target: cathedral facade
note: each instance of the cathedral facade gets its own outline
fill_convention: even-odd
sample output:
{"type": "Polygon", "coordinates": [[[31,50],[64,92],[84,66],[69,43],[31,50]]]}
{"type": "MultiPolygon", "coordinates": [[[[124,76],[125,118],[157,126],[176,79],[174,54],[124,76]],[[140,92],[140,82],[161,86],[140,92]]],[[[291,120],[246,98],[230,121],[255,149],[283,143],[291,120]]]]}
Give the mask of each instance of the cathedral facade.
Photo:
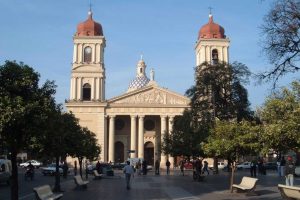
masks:
{"type": "MultiPolygon", "coordinates": [[[[147,77],[146,70],[146,62],[141,58],[138,62],[136,68],[136,77],[129,84],[127,92],[118,96],[108,99],[105,98],[105,92],[106,88],[105,84],[106,78],[105,74],[104,51],[106,46],[106,42],[101,25],[93,20],[92,12],[88,12],[88,19],[77,26],[77,32],[73,38],[74,44],[73,58],[71,74],[70,99],[66,103],[67,110],[72,112],[79,121],[80,125],[87,128],[96,134],[98,141],[102,149],[100,160],[107,162],[124,162],[128,157],[135,158],[144,158],[149,164],[153,165],[155,160],[160,160],[163,166],[168,158],[173,165],[175,159],[162,153],[160,147],[164,134],[171,134],[172,132],[174,118],[182,115],[183,111],[189,108],[190,99],[182,95],[164,88],[160,86],[154,79],[154,70],[150,71],[150,78],[147,77]]],[[[210,62],[223,61],[228,62],[228,55],[229,41],[224,34],[224,29],[219,25],[214,23],[212,15],[209,15],[209,22],[200,29],[195,49],[196,55],[196,66],[206,61],[210,62]]]]}

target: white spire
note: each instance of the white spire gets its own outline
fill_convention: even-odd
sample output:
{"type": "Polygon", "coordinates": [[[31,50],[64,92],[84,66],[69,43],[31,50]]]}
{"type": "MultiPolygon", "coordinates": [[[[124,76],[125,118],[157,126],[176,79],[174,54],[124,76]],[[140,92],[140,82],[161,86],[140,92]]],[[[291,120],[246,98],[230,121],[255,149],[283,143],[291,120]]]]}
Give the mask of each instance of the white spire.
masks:
{"type": "Polygon", "coordinates": [[[154,81],[154,78],[155,72],[153,68],[151,68],[150,73],[150,81],[154,81]]]}

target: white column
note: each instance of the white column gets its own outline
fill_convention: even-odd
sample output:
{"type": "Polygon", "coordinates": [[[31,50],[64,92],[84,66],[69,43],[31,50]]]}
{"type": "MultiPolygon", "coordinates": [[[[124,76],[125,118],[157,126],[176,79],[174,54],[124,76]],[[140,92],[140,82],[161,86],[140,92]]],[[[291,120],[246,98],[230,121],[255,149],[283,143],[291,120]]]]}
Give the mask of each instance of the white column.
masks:
{"type": "Polygon", "coordinates": [[[102,101],[103,101],[103,88],[102,90],[103,86],[103,78],[100,78],[99,92],[99,100],[102,101]]]}
{"type": "Polygon", "coordinates": [[[79,63],[82,63],[83,61],[83,49],[82,51],[83,45],[82,44],[78,44],[77,55],[77,56],[79,63]]]}
{"type": "MultiPolygon", "coordinates": [[[[163,141],[164,136],[166,133],[166,116],[161,116],[161,144],[163,141]]],[[[161,151],[161,167],[165,168],[166,166],[166,155],[164,155],[161,151]]]]}
{"type": "Polygon", "coordinates": [[[82,100],[82,79],[84,78],[81,77],[77,80],[79,81],[78,86],[77,90],[78,88],[78,100],[82,100]]]}
{"type": "Polygon", "coordinates": [[[108,137],[107,133],[108,135],[107,128],[108,117],[106,116],[104,116],[104,145],[103,149],[104,153],[103,151],[104,155],[104,162],[108,162],[108,156],[107,158],[108,154],[108,147],[107,149],[108,145],[108,137]]]}
{"type": "Polygon", "coordinates": [[[76,100],[77,100],[77,84],[78,86],[77,81],[77,77],[74,77],[73,80],[74,84],[73,91],[73,99],[76,100]]]}
{"type": "Polygon", "coordinates": [[[78,44],[74,43],[73,56],[73,63],[77,63],[77,45],[78,44]]]}
{"type": "Polygon", "coordinates": [[[92,101],[95,100],[95,85],[96,87],[95,82],[95,78],[93,78],[91,84],[91,99],[92,101]]]}
{"type": "Polygon", "coordinates": [[[71,77],[70,86],[70,100],[73,100],[73,86],[74,88],[73,83],[73,77],[71,77]]]}
{"type": "Polygon", "coordinates": [[[99,90],[100,84],[100,80],[97,76],[96,81],[96,85],[95,89],[96,95],[96,100],[99,100],[99,90]]]}
{"type": "Polygon", "coordinates": [[[136,116],[134,115],[132,116],[131,117],[131,135],[130,150],[135,150],[135,153],[131,153],[131,158],[136,158],[136,154],[137,156],[136,151],[137,153],[136,144],[136,116]]]}
{"type": "Polygon", "coordinates": [[[109,127],[109,158],[108,160],[112,162],[114,162],[114,151],[115,147],[114,149],[115,137],[115,129],[114,131],[115,125],[115,116],[110,116],[109,127]]]}
{"type": "MultiPolygon", "coordinates": [[[[169,133],[171,136],[173,129],[173,124],[174,118],[175,117],[171,116],[169,118],[169,125],[168,123],[169,129],[169,133]]],[[[169,155],[169,160],[171,164],[171,168],[174,167],[174,157],[170,156],[169,155]]]]}
{"type": "Polygon", "coordinates": [[[140,158],[144,158],[144,116],[139,116],[138,131],[138,157],[140,158]]]}

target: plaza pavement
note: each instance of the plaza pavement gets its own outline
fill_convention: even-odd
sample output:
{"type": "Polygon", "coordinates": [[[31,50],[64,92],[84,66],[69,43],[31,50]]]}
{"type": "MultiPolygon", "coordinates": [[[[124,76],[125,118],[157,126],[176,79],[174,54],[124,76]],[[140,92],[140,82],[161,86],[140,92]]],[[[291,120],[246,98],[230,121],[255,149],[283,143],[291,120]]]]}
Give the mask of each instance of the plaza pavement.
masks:
{"type": "MultiPolygon", "coordinates": [[[[62,189],[65,191],[62,199],[73,200],[99,200],[101,199],[110,200],[191,200],[203,199],[216,200],[242,200],[247,199],[276,200],[281,198],[277,188],[277,183],[284,183],[284,177],[278,177],[275,172],[271,172],[266,175],[258,175],[259,181],[256,190],[258,196],[248,196],[242,193],[229,193],[229,181],[230,173],[226,172],[222,172],[218,175],[210,175],[206,177],[204,182],[196,182],[192,180],[191,171],[187,172],[185,176],[183,176],[177,171],[171,173],[171,175],[166,175],[163,171],[160,176],[155,175],[151,172],[145,176],[135,176],[132,180],[131,190],[127,190],[125,186],[125,178],[121,171],[114,171],[116,172],[114,177],[105,177],[100,180],[93,180],[92,176],[88,177],[90,182],[86,190],[75,189],[75,185],[72,179],[62,183],[62,189]]],[[[235,183],[239,183],[243,175],[244,176],[249,176],[249,171],[240,171],[236,173],[235,183]]],[[[22,200],[33,199],[33,195],[27,195],[27,197],[22,197],[22,200]]],[[[300,187],[300,178],[295,178],[295,184],[300,187]]]]}

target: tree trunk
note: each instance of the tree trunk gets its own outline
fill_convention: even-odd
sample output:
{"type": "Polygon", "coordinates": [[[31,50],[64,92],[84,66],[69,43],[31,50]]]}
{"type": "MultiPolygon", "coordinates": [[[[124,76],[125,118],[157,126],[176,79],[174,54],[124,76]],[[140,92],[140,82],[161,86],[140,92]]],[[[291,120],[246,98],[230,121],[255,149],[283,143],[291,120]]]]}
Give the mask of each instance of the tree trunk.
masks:
{"type": "Polygon", "coordinates": [[[79,171],[81,178],[82,176],[82,158],[78,158],[79,164],[79,171]]]}
{"type": "Polygon", "coordinates": [[[14,149],[11,152],[11,158],[12,168],[11,185],[11,200],[16,200],[20,199],[18,197],[18,176],[17,159],[17,153],[16,149],[12,148],[14,149]]]}
{"type": "Polygon", "coordinates": [[[218,159],[219,158],[215,157],[214,158],[213,170],[214,174],[218,174],[219,173],[218,170],[218,159]]]}
{"type": "Polygon", "coordinates": [[[56,158],[56,168],[55,177],[55,181],[54,192],[60,192],[61,190],[60,183],[60,179],[59,164],[59,156],[54,157],[56,158]]]}
{"type": "Polygon", "coordinates": [[[230,190],[232,194],[233,192],[233,187],[232,187],[234,179],[234,174],[236,167],[236,163],[235,160],[232,164],[231,176],[230,183],[230,190]]]}

